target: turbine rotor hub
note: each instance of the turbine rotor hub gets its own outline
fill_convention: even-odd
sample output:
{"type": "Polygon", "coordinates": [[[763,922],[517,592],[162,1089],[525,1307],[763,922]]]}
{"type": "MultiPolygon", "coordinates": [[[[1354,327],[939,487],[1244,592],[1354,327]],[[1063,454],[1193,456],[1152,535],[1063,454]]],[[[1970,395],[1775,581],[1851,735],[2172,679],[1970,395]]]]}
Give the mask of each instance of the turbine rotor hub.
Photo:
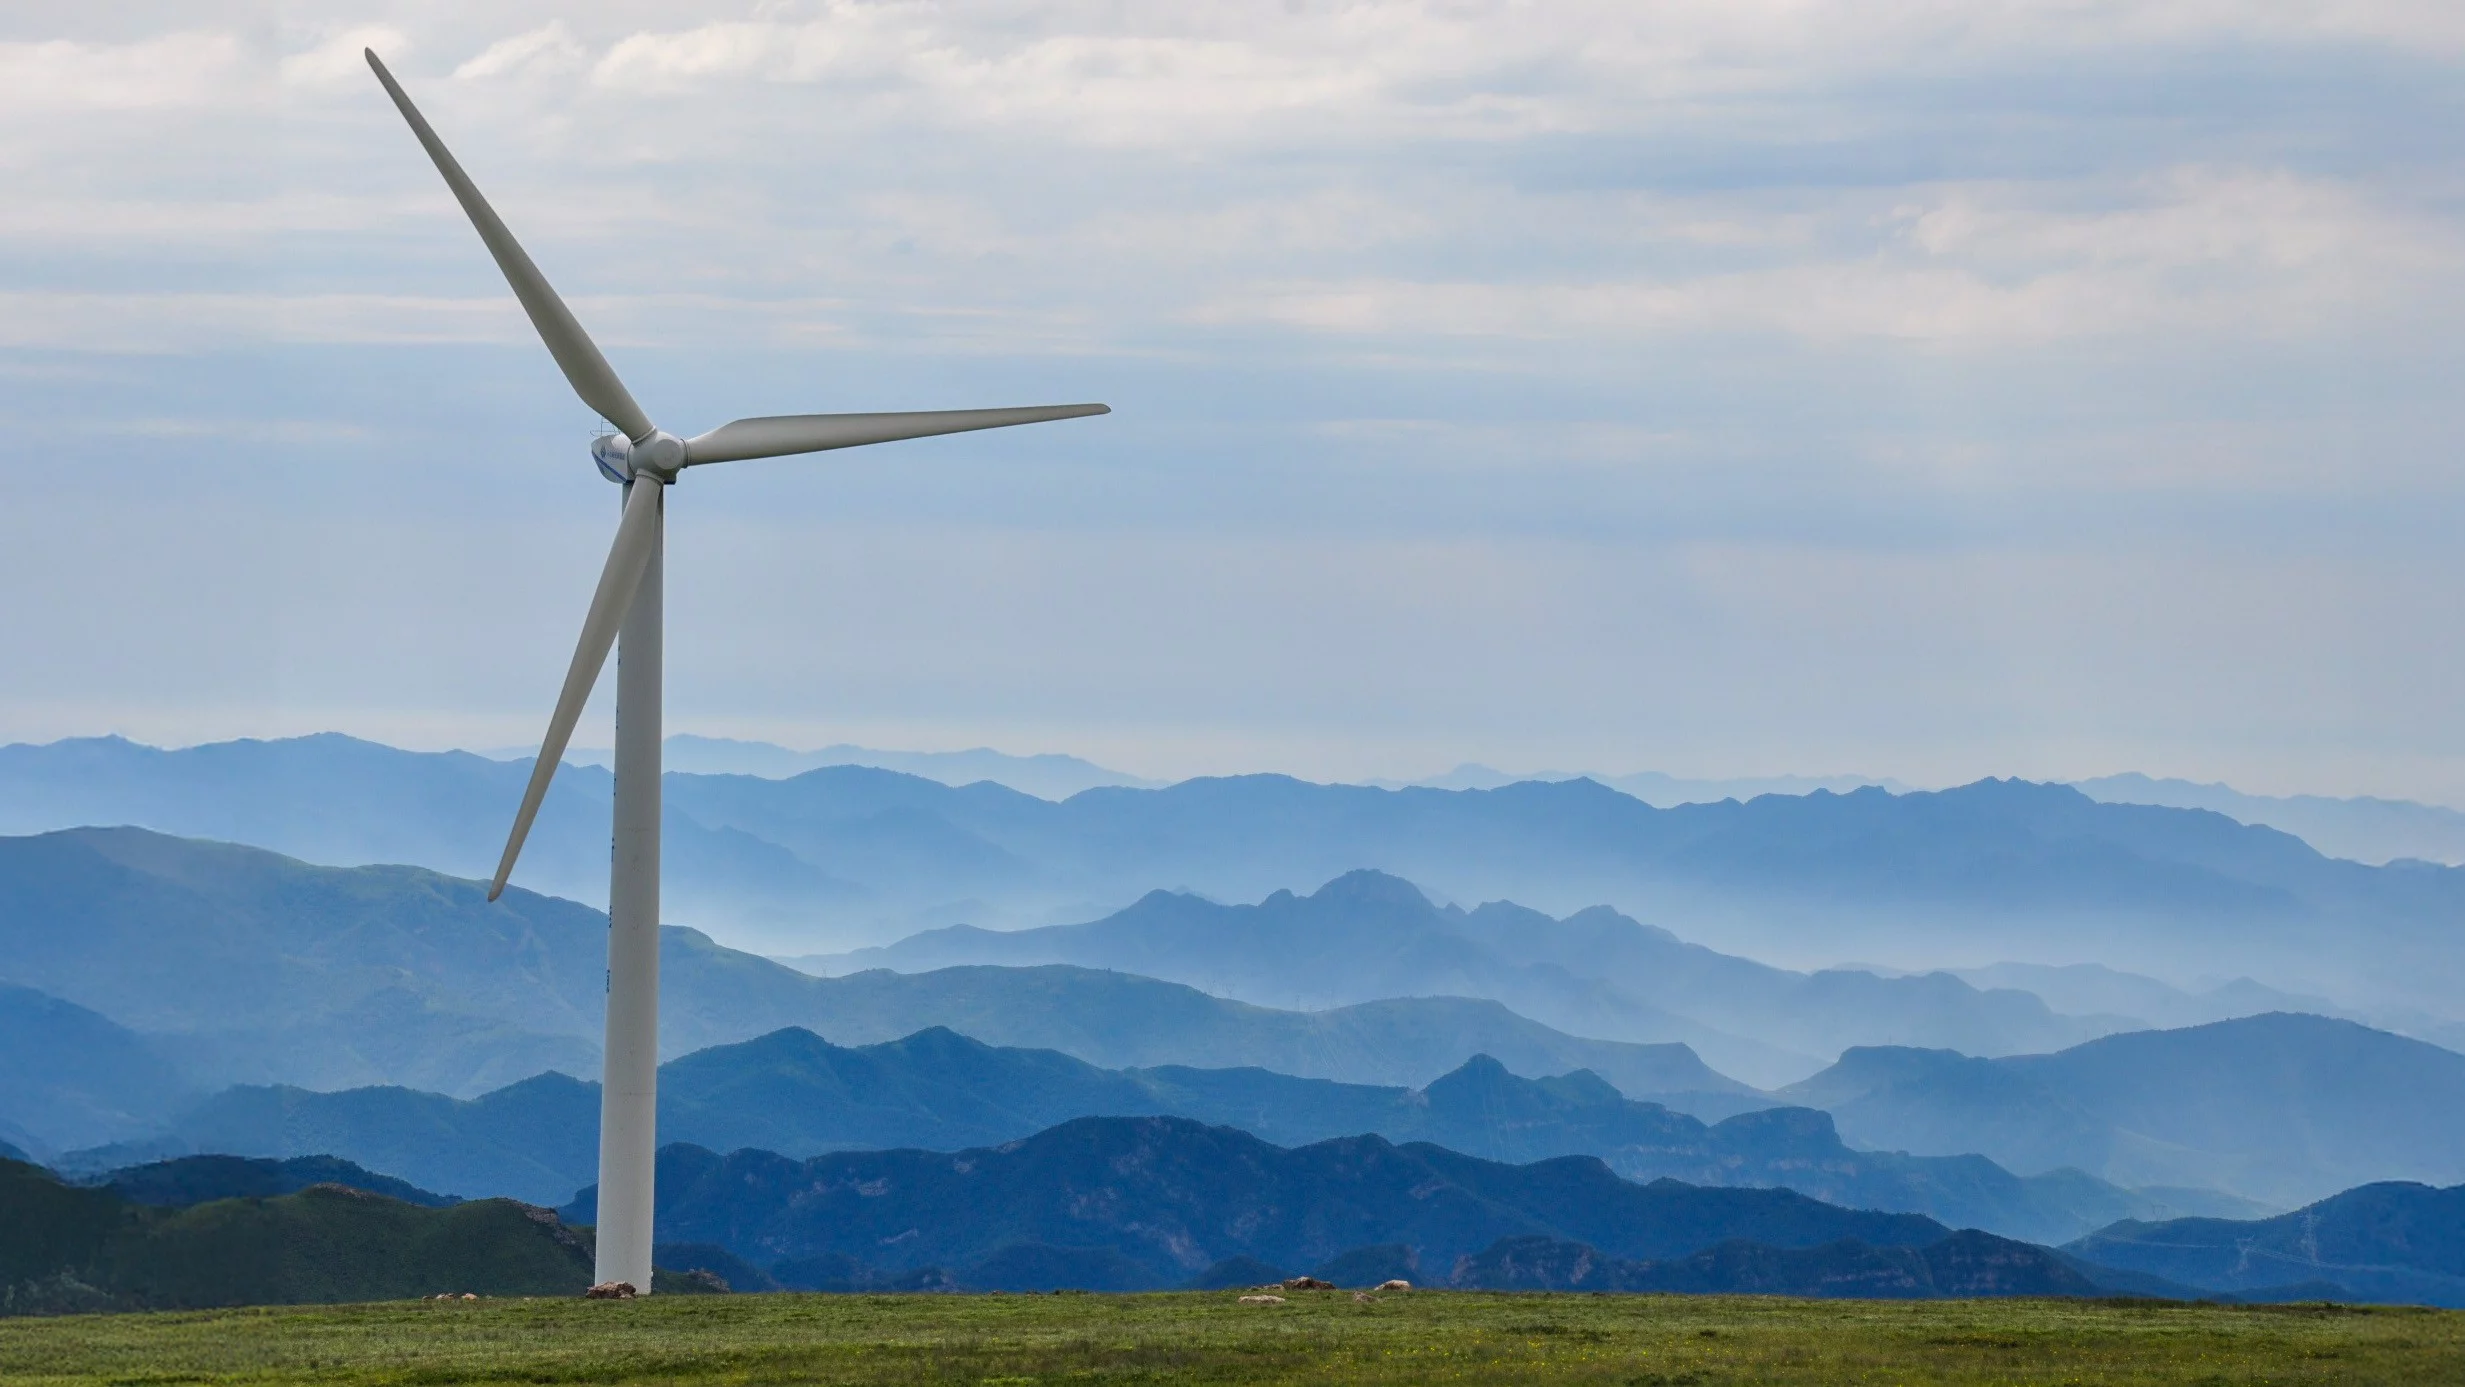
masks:
{"type": "Polygon", "coordinates": [[[664,484],[672,481],[685,462],[684,441],[660,429],[637,441],[616,432],[594,439],[591,450],[594,463],[606,478],[621,485],[641,474],[664,484]]]}

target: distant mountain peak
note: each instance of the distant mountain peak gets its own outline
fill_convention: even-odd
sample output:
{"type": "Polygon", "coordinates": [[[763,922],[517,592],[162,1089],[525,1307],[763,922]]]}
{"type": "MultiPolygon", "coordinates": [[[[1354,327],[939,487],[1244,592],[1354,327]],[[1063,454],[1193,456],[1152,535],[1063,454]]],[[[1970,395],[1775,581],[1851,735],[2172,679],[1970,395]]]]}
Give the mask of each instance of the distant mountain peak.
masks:
{"type": "Polygon", "coordinates": [[[2225,1019],[2166,1031],[2146,1030],[2123,1032],[2084,1042],[2071,1050],[2082,1053],[2126,1053],[2155,1044],[2184,1043],[2190,1041],[2239,1044],[2302,1042],[2384,1046],[2399,1050],[2417,1050],[2424,1054],[2454,1054],[2428,1042],[2402,1037],[2349,1019],[2280,1010],[2225,1019]]]}
{"type": "MultiPolygon", "coordinates": [[[[1948,801],[1987,801],[2011,804],[2086,806],[2096,802],[2071,785],[2056,782],[2034,781],[2018,777],[1989,777],[1931,793],[1934,797],[1948,801]]],[[[1851,792],[1850,798],[1880,794],[1873,786],[1851,792]]]]}
{"type": "Polygon", "coordinates": [[[1572,1109],[1616,1107],[1629,1101],[1622,1092],[1589,1069],[1578,1069],[1559,1076],[1529,1079],[1515,1075],[1502,1063],[1486,1053],[1478,1053],[1456,1069],[1430,1082],[1423,1091],[1433,1110],[1483,1114],[1492,1121],[1572,1109]]]}
{"type": "Polygon", "coordinates": [[[1411,882],[1377,869],[1363,868],[1348,872],[1324,884],[1309,899],[1316,903],[1324,904],[1396,906],[1423,909],[1432,908],[1427,896],[1411,882]]]}
{"type": "Polygon", "coordinates": [[[834,1048],[829,1041],[809,1028],[791,1025],[776,1029],[720,1049],[734,1049],[750,1055],[782,1054],[787,1055],[803,1055],[822,1052],[834,1048]]]}
{"type": "Polygon", "coordinates": [[[1456,1069],[1432,1081],[1426,1088],[1429,1092],[1478,1086],[1495,1086],[1521,1082],[1500,1062],[1486,1053],[1476,1053],[1456,1069]]]}
{"type": "Polygon", "coordinates": [[[1713,1129],[1729,1139],[1790,1146],[1829,1145],[1838,1141],[1835,1119],[1829,1112],[1809,1107],[1788,1106],[1749,1111],[1725,1119],[1713,1129]]]}
{"type": "Polygon", "coordinates": [[[896,1039],[878,1043],[881,1048],[917,1056],[988,1055],[996,1048],[944,1025],[933,1024],[896,1039]]]}

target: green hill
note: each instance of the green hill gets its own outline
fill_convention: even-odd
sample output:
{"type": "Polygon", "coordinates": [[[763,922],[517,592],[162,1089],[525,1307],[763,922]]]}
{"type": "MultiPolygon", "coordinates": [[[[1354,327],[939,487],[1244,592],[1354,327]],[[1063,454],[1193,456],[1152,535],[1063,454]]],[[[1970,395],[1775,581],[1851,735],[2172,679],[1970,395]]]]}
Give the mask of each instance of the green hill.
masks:
{"type": "Polygon", "coordinates": [[[296,1193],[318,1185],[336,1185],[424,1207],[441,1208],[463,1201],[423,1190],[403,1180],[375,1173],[355,1163],[329,1155],[307,1155],[278,1160],[212,1154],[181,1157],[112,1171],[101,1186],[133,1203],[177,1208],[221,1199],[274,1197],[296,1193]]]}
{"type": "Polygon", "coordinates": [[[68,1186],[38,1167],[0,1161],[0,1314],[379,1300],[466,1291],[486,1296],[577,1294],[590,1281],[589,1241],[545,1210],[498,1199],[430,1209],[337,1185],[319,1185],[279,1197],[224,1199],[175,1209],[136,1203],[111,1190],[68,1186]]]}

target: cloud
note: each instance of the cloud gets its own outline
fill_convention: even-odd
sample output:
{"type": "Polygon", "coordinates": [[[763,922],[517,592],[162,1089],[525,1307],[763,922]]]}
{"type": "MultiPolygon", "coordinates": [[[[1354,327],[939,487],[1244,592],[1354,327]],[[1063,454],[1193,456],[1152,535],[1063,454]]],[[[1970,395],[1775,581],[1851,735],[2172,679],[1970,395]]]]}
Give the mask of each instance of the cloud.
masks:
{"type": "Polygon", "coordinates": [[[528,325],[511,299],[442,299],[376,295],[124,294],[0,291],[0,346],[114,352],[201,352],[227,348],[231,342],[512,343],[527,341],[528,325]]]}
{"type": "Polygon", "coordinates": [[[2169,169],[2141,180],[2129,204],[2082,208],[2029,206],[2023,190],[1986,187],[1948,189],[1933,202],[1900,208],[1907,243],[1930,257],[1991,260],[2007,264],[2058,263],[2174,270],[2193,268],[2260,274],[2294,272],[2371,262],[2383,274],[2415,276],[2454,257],[2453,230],[2374,202],[2354,187],[2273,170],[2196,167],[2169,169]]]}
{"type": "MultiPolygon", "coordinates": [[[[1975,186],[1932,189],[1859,228],[1853,215],[1831,230],[1863,253],[1810,254],[1806,242],[1768,241],[1755,268],[1685,265],[1642,280],[1409,282],[1388,279],[1243,285],[1194,309],[1200,323],[1258,321],[1343,334],[1639,338],[1698,333],[1771,333],[1824,341],[1876,337],[1921,342],[1985,344],[2166,333],[2299,335],[2443,280],[2465,246],[2455,227],[2377,206],[2351,188],[2266,170],[2169,169],[2128,189],[1975,186]],[[2120,194],[2135,205],[2096,205],[2120,194]]],[[[1675,221],[1678,238],[1752,247],[1752,238],[1679,206],[1630,210],[1675,221]]]]}
{"type": "Polygon", "coordinates": [[[339,30],[308,49],[286,54],[279,62],[280,81],[285,87],[330,92],[364,83],[369,79],[364,54],[371,49],[382,55],[408,56],[412,42],[402,30],[390,25],[358,25],[339,30]]]}
{"type": "Polygon", "coordinates": [[[252,87],[250,53],[236,35],[208,32],[180,32],[115,45],[59,40],[0,44],[0,109],[67,114],[79,111],[146,111],[227,103],[252,87]]]}
{"type": "MultiPolygon", "coordinates": [[[[348,8],[207,0],[175,11],[31,0],[0,47],[0,417],[65,449],[7,523],[80,575],[74,617],[0,632],[45,655],[44,708],[133,707],[85,630],[208,653],[228,609],[227,647],[252,651],[222,708],[382,709],[393,726],[485,721],[530,697],[362,687],[362,669],[266,632],[341,624],[343,608],[265,583],[211,591],[219,551],[158,555],[156,532],[112,519],[136,494],[182,534],[191,477],[268,553],[294,534],[395,536],[385,566],[341,540],[288,561],[348,594],[386,591],[416,554],[458,555],[473,589],[584,597],[603,529],[574,406],[463,218],[358,61],[374,42],[658,418],[1104,397],[1118,412],[1100,423],[727,471],[679,501],[679,604],[692,597],[694,534],[727,534],[726,562],[795,602],[702,606],[694,716],[819,742],[864,726],[978,741],[1012,728],[1141,761],[1134,743],[1412,771],[1381,757],[1636,765],[1681,752],[1699,769],[2002,770],[2057,745],[2097,772],[2183,746],[2178,767],[2225,775],[2299,745],[2319,776],[2383,777],[2398,743],[2447,765],[2431,591],[2465,591],[2453,364],[2465,356],[2465,157],[2443,136],[2465,67],[2465,7],[2383,0],[1307,0],[1122,7],[1107,0],[674,0],[348,8]],[[165,569],[209,575],[176,631],[112,575],[165,569]],[[571,533],[570,555],[478,547],[463,523],[481,505],[515,533],[571,533]],[[2198,736],[2199,711],[2264,686],[2284,691],[2224,743],[2198,736]],[[2405,698],[2313,677],[2338,660],[2405,698]],[[476,441],[440,451],[427,430],[445,414],[476,441]],[[2161,668],[2178,647],[2231,677],[2161,668]],[[405,499],[404,474],[456,477],[405,499]]],[[[398,649],[401,668],[462,668],[466,646],[554,651],[572,615],[468,598],[398,649]]],[[[0,583],[32,591],[61,580],[0,543],[0,583]]]]}
{"type": "Polygon", "coordinates": [[[485,80],[517,75],[535,78],[575,70],[587,60],[588,54],[563,20],[556,20],[546,25],[499,40],[454,69],[452,76],[459,81],[485,80]]]}
{"type": "Polygon", "coordinates": [[[673,92],[691,90],[710,80],[763,76],[775,79],[799,76],[799,51],[809,46],[801,41],[820,37],[816,28],[797,29],[771,24],[737,22],[707,25],[681,32],[632,34],[613,45],[592,69],[593,83],[614,90],[673,92]]]}
{"type": "MultiPolygon", "coordinates": [[[[143,353],[214,352],[239,341],[267,344],[531,346],[536,335],[512,295],[463,297],[364,294],[0,292],[0,347],[143,353]]],[[[758,300],[653,293],[620,297],[568,296],[570,305],[604,347],[665,345],[685,334],[700,340],[810,346],[848,339],[843,305],[829,300],[758,300]]]]}

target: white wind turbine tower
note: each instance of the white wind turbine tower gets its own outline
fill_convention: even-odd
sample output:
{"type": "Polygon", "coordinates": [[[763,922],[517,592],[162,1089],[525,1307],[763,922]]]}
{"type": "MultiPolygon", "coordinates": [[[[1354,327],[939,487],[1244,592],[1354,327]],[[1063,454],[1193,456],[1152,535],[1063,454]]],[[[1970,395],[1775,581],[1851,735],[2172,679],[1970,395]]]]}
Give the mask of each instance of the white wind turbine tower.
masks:
{"type": "Polygon", "coordinates": [[[608,968],[597,1216],[596,1279],[650,1291],[652,1272],[659,918],[663,495],[684,468],[700,464],[805,453],[942,434],[1108,413],[1103,404],[895,413],[778,416],[739,419],[687,440],[657,429],[374,52],[366,60],[450,187],[576,394],[619,430],[595,440],[591,452],[602,474],[626,487],[620,522],[545,737],[488,894],[499,897],[595,681],[620,633],[608,968]]]}

